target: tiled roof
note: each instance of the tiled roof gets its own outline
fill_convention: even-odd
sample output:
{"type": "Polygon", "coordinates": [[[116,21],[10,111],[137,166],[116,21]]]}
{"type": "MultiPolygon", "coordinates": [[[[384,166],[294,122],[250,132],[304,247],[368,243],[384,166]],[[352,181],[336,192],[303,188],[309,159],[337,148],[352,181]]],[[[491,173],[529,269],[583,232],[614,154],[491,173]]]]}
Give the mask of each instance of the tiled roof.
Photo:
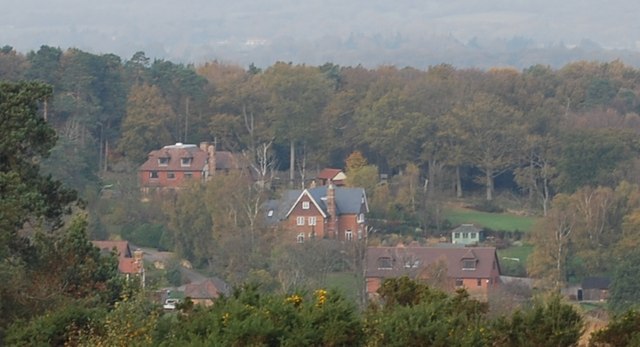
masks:
{"type": "Polygon", "coordinates": [[[585,289],[608,289],[610,285],[611,280],[607,277],[587,277],[583,279],[582,284],[582,288],[585,289]]]}
{"type": "Polygon", "coordinates": [[[139,268],[134,259],[131,252],[128,241],[91,241],[95,246],[100,249],[101,253],[105,254],[109,254],[114,248],[118,251],[119,270],[121,273],[130,274],[135,274],[139,273],[139,268]]]}
{"type": "Polygon", "coordinates": [[[459,247],[431,247],[409,246],[407,247],[367,247],[366,262],[366,276],[384,278],[406,276],[413,277],[417,276],[429,266],[441,262],[447,267],[447,275],[451,278],[491,278],[495,261],[498,272],[500,268],[495,247],[475,247],[471,248],[459,247]],[[464,260],[476,260],[475,270],[463,270],[464,260]],[[384,257],[384,264],[390,266],[381,266],[380,261],[384,257]]]}
{"type": "MultiPolygon", "coordinates": [[[[355,214],[360,213],[362,202],[363,204],[363,198],[366,205],[366,196],[363,188],[354,188],[334,187],[335,191],[336,208],[338,214],[355,214]]],[[[309,189],[308,190],[309,193],[322,209],[327,213],[326,199],[328,186],[322,186],[309,189]]]]}
{"type": "Polygon", "coordinates": [[[339,169],[329,168],[325,168],[318,174],[317,178],[322,179],[332,179],[341,172],[343,171],[339,169]]]}
{"type": "Polygon", "coordinates": [[[150,152],[148,159],[140,168],[140,171],[202,171],[207,164],[208,160],[208,153],[195,145],[183,145],[179,144],[177,145],[166,146],[161,149],[150,152]],[[191,158],[193,162],[188,166],[182,166],[181,159],[183,158],[191,158]],[[169,158],[169,164],[161,166],[159,163],[159,158],[169,158]]]}
{"type": "Polygon", "coordinates": [[[218,298],[221,294],[228,295],[228,289],[226,283],[216,278],[210,278],[201,282],[186,284],[184,292],[185,297],[189,297],[193,299],[213,299],[218,298]]]}
{"type": "Polygon", "coordinates": [[[480,232],[484,230],[480,228],[479,228],[472,224],[461,224],[461,225],[452,230],[451,232],[480,232]]]}
{"type": "MultiPolygon", "coordinates": [[[[361,212],[361,206],[364,199],[365,208],[364,212],[368,212],[368,205],[365,192],[363,188],[356,188],[334,187],[335,191],[336,209],[338,215],[347,214],[357,214],[361,212]]],[[[286,218],[293,205],[304,191],[302,190],[286,190],[280,199],[268,201],[265,205],[265,210],[267,214],[267,221],[270,223],[275,223],[286,218]],[[269,217],[269,211],[274,212],[269,217]]],[[[307,189],[308,193],[323,211],[326,214],[328,214],[326,203],[326,199],[328,186],[318,187],[307,189]]]]}

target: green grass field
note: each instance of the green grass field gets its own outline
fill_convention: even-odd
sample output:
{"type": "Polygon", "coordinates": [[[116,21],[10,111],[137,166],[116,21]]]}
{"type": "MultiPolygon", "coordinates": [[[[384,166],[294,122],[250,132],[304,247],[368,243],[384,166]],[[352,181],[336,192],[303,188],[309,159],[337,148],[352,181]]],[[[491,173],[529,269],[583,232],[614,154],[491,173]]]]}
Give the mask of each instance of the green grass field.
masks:
{"type": "Polygon", "coordinates": [[[487,228],[495,230],[513,231],[517,230],[525,232],[530,231],[533,225],[538,219],[537,217],[525,216],[521,216],[504,213],[494,213],[482,212],[464,208],[457,207],[446,209],[444,217],[451,222],[452,225],[455,226],[466,223],[470,223],[487,228]]]}
{"type": "Polygon", "coordinates": [[[525,264],[529,255],[533,252],[533,245],[526,244],[521,246],[513,246],[497,251],[499,257],[502,262],[503,257],[510,259],[519,259],[519,263],[525,264]]]}

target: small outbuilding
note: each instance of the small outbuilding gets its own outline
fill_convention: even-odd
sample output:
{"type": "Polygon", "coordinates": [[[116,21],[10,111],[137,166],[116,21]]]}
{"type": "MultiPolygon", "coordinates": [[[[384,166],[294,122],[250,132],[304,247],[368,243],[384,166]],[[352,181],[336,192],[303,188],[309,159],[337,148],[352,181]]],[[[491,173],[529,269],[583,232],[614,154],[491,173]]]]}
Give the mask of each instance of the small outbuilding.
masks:
{"type": "Polygon", "coordinates": [[[462,224],[451,231],[451,242],[454,244],[468,245],[477,244],[483,240],[483,229],[479,228],[472,224],[462,224]]]}

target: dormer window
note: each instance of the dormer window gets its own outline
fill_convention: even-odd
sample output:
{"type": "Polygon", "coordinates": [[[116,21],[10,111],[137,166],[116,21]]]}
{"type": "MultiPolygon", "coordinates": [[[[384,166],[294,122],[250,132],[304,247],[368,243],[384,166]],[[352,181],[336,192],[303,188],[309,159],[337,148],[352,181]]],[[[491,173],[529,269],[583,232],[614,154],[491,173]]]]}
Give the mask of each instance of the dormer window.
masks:
{"type": "Polygon", "coordinates": [[[393,269],[391,257],[379,257],[377,261],[379,270],[391,270],[393,269]]]}
{"type": "Polygon", "coordinates": [[[302,209],[306,209],[305,210],[309,209],[309,201],[303,201],[302,204],[302,209]]]}
{"type": "Polygon", "coordinates": [[[162,157],[158,158],[158,165],[161,166],[168,166],[169,164],[170,158],[168,157],[162,157]]]}
{"type": "Polygon", "coordinates": [[[464,260],[463,261],[463,266],[462,270],[476,270],[477,259],[466,259],[464,260]]]}
{"type": "Polygon", "coordinates": [[[421,263],[420,260],[416,259],[410,259],[406,261],[405,262],[405,268],[411,269],[412,268],[417,268],[419,267],[421,263]]]}
{"type": "Polygon", "coordinates": [[[357,222],[360,223],[364,223],[364,215],[365,214],[361,213],[358,215],[357,222]]]}
{"type": "Polygon", "coordinates": [[[189,157],[185,158],[181,158],[181,166],[183,167],[187,167],[191,166],[193,159],[189,157]]]}

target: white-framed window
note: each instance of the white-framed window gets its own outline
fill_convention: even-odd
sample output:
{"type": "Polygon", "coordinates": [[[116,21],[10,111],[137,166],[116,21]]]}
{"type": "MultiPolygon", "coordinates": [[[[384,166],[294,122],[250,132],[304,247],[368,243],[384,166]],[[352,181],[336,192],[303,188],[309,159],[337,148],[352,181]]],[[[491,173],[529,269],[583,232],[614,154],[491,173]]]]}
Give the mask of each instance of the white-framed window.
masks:
{"type": "Polygon", "coordinates": [[[160,176],[158,176],[158,172],[156,171],[150,171],[149,176],[152,179],[156,179],[160,176]]]}
{"type": "Polygon", "coordinates": [[[303,226],[305,223],[305,217],[301,216],[297,216],[299,217],[296,217],[296,224],[299,226],[303,226]]]}
{"type": "Polygon", "coordinates": [[[296,239],[297,241],[297,243],[304,243],[305,237],[305,236],[304,232],[298,234],[296,239]]]}
{"type": "Polygon", "coordinates": [[[308,217],[308,225],[313,226],[315,226],[317,221],[317,217],[315,216],[312,216],[308,217]]]}
{"type": "Polygon", "coordinates": [[[458,239],[459,237],[460,239],[460,233],[459,232],[455,232],[454,234],[454,238],[458,239]]]}
{"type": "Polygon", "coordinates": [[[358,216],[357,221],[359,223],[364,223],[364,213],[360,213],[358,216]]]}
{"type": "Polygon", "coordinates": [[[173,172],[167,172],[167,179],[175,179],[175,173],[173,172]]]}
{"type": "Polygon", "coordinates": [[[470,238],[473,239],[477,238],[476,237],[476,232],[471,232],[470,234],[470,238]]]}
{"type": "Polygon", "coordinates": [[[306,209],[305,210],[309,209],[309,201],[303,201],[302,204],[302,209],[306,209]]]}
{"type": "Polygon", "coordinates": [[[463,232],[462,234],[462,238],[466,238],[464,239],[468,238],[468,232],[463,232]]]}
{"type": "Polygon", "coordinates": [[[418,268],[420,265],[421,264],[419,260],[410,259],[405,262],[405,268],[418,268]]]}
{"type": "Polygon", "coordinates": [[[184,175],[185,179],[192,179],[193,177],[193,173],[191,172],[185,172],[184,175]]]}
{"type": "Polygon", "coordinates": [[[389,270],[393,269],[392,261],[390,257],[381,257],[377,259],[378,267],[378,269],[385,270],[389,270]]]}
{"type": "Polygon", "coordinates": [[[459,278],[456,278],[455,283],[455,287],[458,288],[463,287],[464,285],[463,279],[459,278]]]}
{"type": "Polygon", "coordinates": [[[168,166],[170,159],[169,157],[161,157],[159,158],[158,159],[158,165],[161,166],[168,166]]]}
{"type": "Polygon", "coordinates": [[[463,266],[462,270],[475,270],[476,268],[476,261],[475,259],[471,259],[469,260],[464,260],[463,262],[463,266]]]}
{"type": "Polygon", "coordinates": [[[188,167],[190,166],[192,162],[192,158],[188,157],[186,158],[181,158],[181,166],[184,167],[188,167]]]}
{"type": "Polygon", "coordinates": [[[347,230],[345,233],[345,239],[348,241],[352,241],[353,239],[353,232],[351,230],[347,230]]]}

